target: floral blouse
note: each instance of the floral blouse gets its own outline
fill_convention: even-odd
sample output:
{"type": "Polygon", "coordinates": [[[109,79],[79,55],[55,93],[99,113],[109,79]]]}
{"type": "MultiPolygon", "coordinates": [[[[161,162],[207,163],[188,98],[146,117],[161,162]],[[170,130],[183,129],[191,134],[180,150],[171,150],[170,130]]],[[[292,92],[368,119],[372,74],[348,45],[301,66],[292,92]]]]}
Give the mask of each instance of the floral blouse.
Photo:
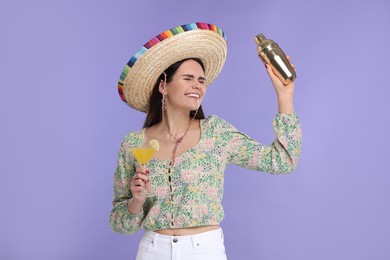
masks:
{"type": "Polygon", "coordinates": [[[135,160],[128,146],[144,143],[144,129],[136,132],[130,132],[123,140],[120,147],[117,166],[114,177],[114,191],[113,206],[110,217],[110,227],[115,232],[129,234],[135,233],[141,226],[147,230],[157,230],[169,228],[182,228],[212,225],[218,225],[224,217],[224,211],[221,203],[224,189],[224,174],[227,164],[233,164],[250,169],[271,173],[291,173],[297,165],[300,156],[302,139],[300,123],[296,114],[277,114],[273,122],[273,126],[277,139],[269,146],[262,145],[240,131],[224,120],[216,116],[210,116],[206,119],[201,120],[201,137],[199,142],[196,146],[177,156],[169,178],[168,173],[170,160],[152,159],[148,165],[151,185],[158,195],[147,199],[141,212],[135,215],[130,213],[127,209],[127,203],[132,197],[129,187],[129,181],[135,173],[135,160]]]}

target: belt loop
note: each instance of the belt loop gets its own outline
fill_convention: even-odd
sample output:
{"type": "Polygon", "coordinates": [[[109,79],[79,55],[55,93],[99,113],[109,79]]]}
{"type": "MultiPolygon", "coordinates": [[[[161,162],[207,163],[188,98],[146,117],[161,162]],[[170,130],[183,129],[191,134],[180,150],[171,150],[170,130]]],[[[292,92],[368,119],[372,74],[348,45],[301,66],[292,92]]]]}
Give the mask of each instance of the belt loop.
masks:
{"type": "Polygon", "coordinates": [[[198,251],[197,250],[199,246],[199,243],[195,237],[196,236],[191,236],[191,240],[194,251],[198,251]]]}
{"type": "Polygon", "coordinates": [[[153,248],[156,248],[157,244],[156,246],[157,243],[159,234],[155,232],[153,232],[152,245],[153,248]]]}

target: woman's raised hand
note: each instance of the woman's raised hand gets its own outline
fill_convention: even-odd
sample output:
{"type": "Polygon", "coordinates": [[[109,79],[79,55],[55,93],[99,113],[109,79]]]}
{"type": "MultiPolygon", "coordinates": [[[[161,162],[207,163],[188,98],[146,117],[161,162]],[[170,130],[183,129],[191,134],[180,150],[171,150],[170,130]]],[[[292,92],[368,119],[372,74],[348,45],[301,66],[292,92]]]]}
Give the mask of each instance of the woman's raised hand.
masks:
{"type": "MultiPolygon", "coordinates": [[[[271,65],[270,67],[267,63],[266,66],[267,72],[270,78],[278,96],[278,97],[283,98],[293,97],[294,91],[294,83],[293,81],[287,85],[284,85],[282,82],[275,74],[272,70],[271,65]]],[[[290,56],[287,56],[287,59],[291,62],[290,56]]],[[[291,64],[294,70],[295,70],[295,68],[294,64],[291,64]]]]}
{"type": "MultiPolygon", "coordinates": [[[[293,101],[294,89],[294,81],[293,81],[287,85],[284,85],[280,79],[276,76],[272,70],[271,66],[267,65],[266,66],[267,72],[271,80],[278,97],[278,112],[282,114],[287,114],[294,113],[293,101]]],[[[294,70],[295,70],[295,65],[291,64],[294,70]]],[[[287,57],[290,62],[290,58],[288,55],[287,57]]]]}

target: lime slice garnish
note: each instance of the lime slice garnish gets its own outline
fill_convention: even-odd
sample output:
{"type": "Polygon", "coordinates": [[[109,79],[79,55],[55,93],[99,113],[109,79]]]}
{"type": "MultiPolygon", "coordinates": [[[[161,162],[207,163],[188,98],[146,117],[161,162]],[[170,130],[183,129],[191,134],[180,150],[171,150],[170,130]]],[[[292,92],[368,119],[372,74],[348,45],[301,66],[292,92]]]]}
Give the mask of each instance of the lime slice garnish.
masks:
{"type": "Polygon", "coordinates": [[[151,140],[150,140],[149,144],[150,144],[152,148],[156,151],[159,151],[159,144],[157,140],[153,139],[151,140]]]}

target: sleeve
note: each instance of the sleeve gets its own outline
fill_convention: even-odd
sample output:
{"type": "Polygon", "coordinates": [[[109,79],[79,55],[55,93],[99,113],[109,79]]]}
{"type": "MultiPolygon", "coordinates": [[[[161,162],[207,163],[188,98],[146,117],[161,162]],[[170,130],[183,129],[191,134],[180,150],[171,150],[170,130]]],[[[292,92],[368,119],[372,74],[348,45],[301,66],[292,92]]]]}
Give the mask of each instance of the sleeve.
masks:
{"type": "Polygon", "coordinates": [[[145,216],[144,209],[139,213],[135,215],[130,213],[127,209],[127,203],[132,197],[131,193],[128,187],[131,178],[134,174],[134,161],[133,157],[129,155],[128,143],[124,140],[121,144],[118,155],[118,160],[117,165],[114,176],[113,201],[113,207],[111,211],[110,218],[110,226],[112,231],[123,234],[132,234],[138,231],[140,227],[145,216]]]}
{"type": "Polygon", "coordinates": [[[271,173],[291,173],[296,167],[301,153],[302,143],[302,132],[298,117],[296,114],[278,114],[275,117],[273,123],[273,128],[276,135],[276,139],[271,145],[267,146],[259,143],[226,122],[226,130],[221,136],[225,145],[227,160],[230,163],[250,169],[271,173]]]}

